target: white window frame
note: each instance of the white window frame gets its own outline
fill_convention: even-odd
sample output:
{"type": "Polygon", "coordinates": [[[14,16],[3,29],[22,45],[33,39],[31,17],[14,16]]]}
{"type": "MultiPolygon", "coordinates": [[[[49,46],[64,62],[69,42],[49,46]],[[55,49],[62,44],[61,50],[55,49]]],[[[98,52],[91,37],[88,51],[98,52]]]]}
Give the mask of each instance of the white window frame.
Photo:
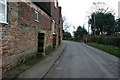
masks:
{"type": "Polygon", "coordinates": [[[39,22],[38,13],[38,11],[35,11],[35,21],[38,22],[39,22]],[[36,13],[37,15],[37,20],[36,17],[36,13]]]}
{"type": "Polygon", "coordinates": [[[4,12],[5,17],[5,21],[0,21],[0,23],[3,23],[8,24],[7,21],[7,0],[4,0],[4,2],[0,1],[0,3],[5,5],[5,14],[4,12]]]}
{"type": "Polygon", "coordinates": [[[57,7],[57,0],[54,0],[54,5],[56,9],[57,7]]]}
{"type": "Polygon", "coordinates": [[[53,34],[55,34],[55,21],[53,19],[53,34]]]}

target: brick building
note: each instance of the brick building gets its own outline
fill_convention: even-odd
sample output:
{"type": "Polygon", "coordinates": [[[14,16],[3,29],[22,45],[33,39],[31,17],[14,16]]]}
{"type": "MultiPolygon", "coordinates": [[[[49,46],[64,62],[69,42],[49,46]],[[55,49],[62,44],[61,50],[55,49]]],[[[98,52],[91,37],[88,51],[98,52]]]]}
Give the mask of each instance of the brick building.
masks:
{"type": "Polygon", "coordinates": [[[8,69],[14,66],[19,62],[23,60],[26,60],[26,58],[37,55],[38,53],[46,55],[45,54],[46,50],[51,47],[59,47],[62,42],[62,24],[61,11],[61,7],[58,6],[58,2],[54,1],[56,2],[6,2],[6,0],[0,0],[0,56],[1,66],[0,64],[1,70],[1,71],[5,72],[8,69]]]}

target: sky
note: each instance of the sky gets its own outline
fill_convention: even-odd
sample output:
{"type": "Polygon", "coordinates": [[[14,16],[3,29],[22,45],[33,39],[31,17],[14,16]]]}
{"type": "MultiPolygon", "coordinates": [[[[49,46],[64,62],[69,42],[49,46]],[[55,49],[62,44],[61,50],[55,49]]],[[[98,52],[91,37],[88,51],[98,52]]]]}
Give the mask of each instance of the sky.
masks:
{"type": "Polygon", "coordinates": [[[79,25],[82,26],[84,25],[86,29],[87,31],[88,29],[88,24],[87,26],[88,17],[86,16],[91,15],[87,13],[89,12],[93,2],[105,2],[107,6],[108,6],[114,10],[116,14],[117,15],[115,15],[117,19],[118,15],[118,3],[120,0],[58,0],[59,4],[60,7],[61,5],[62,9],[62,16],[65,16],[67,21],[67,22],[73,26],[75,26],[75,29],[73,27],[70,28],[69,31],[71,33],[75,30],[77,29],[77,28],[79,25]]]}

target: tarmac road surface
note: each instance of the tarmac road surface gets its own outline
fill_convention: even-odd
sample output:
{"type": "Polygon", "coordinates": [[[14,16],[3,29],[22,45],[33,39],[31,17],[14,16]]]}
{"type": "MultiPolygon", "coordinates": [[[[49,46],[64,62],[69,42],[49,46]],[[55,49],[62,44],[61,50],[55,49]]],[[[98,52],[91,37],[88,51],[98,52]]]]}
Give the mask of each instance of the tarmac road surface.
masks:
{"type": "Polygon", "coordinates": [[[89,46],[83,43],[79,43],[70,41],[65,41],[63,42],[67,44],[65,49],[60,58],[56,63],[50,70],[45,77],[46,78],[118,78],[118,60],[119,62],[118,58],[110,54],[103,51],[89,46]]]}

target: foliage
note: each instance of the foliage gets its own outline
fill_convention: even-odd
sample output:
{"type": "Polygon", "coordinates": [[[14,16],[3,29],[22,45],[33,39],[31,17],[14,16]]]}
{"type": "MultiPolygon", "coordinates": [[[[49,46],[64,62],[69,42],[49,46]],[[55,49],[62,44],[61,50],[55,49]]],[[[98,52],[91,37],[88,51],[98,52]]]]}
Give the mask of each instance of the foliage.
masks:
{"type": "Polygon", "coordinates": [[[99,35],[100,33],[103,34],[107,33],[108,35],[112,35],[110,34],[115,33],[115,20],[114,15],[111,14],[113,13],[108,13],[96,12],[98,13],[94,13],[91,15],[91,19],[89,21],[91,25],[91,29],[93,33],[93,34],[99,35]],[[94,33],[94,32],[95,32],[96,33],[94,33]]]}
{"type": "Polygon", "coordinates": [[[86,44],[100,49],[110,53],[118,57],[120,57],[120,54],[117,52],[120,51],[120,48],[113,47],[104,45],[102,45],[94,43],[88,43],[86,44]]]}
{"type": "Polygon", "coordinates": [[[63,39],[66,40],[72,40],[72,34],[71,36],[70,32],[68,32],[71,26],[71,24],[67,22],[67,20],[65,16],[62,17],[63,21],[63,26],[62,30],[63,34],[63,39]]]}
{"type": "Polygon", "coordinates": [[[91,36],[93,37],[88,37],[88,41],[91,42],[102,44],[107,45],[116,46],[120,46],[120,37],[97,37],[91,36]]]}
{"type": "Polygon", "coordinates": [[[82,28],[80,25],[75,32],[74,30],[74,36],[75,40],[82,40],[84,34],[88,34],[88,33],[84,27],[82,28]]]}
{"type": "Polygon", "coordinates": [[[120,18],[116,20],[116,26],[115,30],[116,32],[120,32],[120,18]]]}
{"type": "Polygon", "coordinates": [[[66,32],[68,32],[70,27],[71,27],[71,26],[70,22],[69,24],[66,17],[64,16],[62,17],[63,23],[63,30],[66,32]]]}
{"type": "Polygon", "coordinates": [[[99,35],[99,34],[103,34],[112,35],[110,34],[115,33],[117,28],[115,27],[118,27],[114,25],[116,25],[114,14],[115,16],[114,10],[106,5],[104,2],[97,2],[95,3],[94,1],[92,8],[91,16],[89,16],[89,20],[88,23],[92,25],[91,26],[92,34],[99,35]]]}
{"type": "Polygon", "coordinates": [[[103,2],[93,2],[93,3],[88,12],[90,14],[98,12],[105,13],[113,13],[111,14],[115,15],[115,12],[110,6],[103,2]]]}
{"type": "Polygon", "coordinates": [[[70,33],[68,32],[63,32],[63,39],[66,40],[72,39],[72,37],[70,33]]]}

